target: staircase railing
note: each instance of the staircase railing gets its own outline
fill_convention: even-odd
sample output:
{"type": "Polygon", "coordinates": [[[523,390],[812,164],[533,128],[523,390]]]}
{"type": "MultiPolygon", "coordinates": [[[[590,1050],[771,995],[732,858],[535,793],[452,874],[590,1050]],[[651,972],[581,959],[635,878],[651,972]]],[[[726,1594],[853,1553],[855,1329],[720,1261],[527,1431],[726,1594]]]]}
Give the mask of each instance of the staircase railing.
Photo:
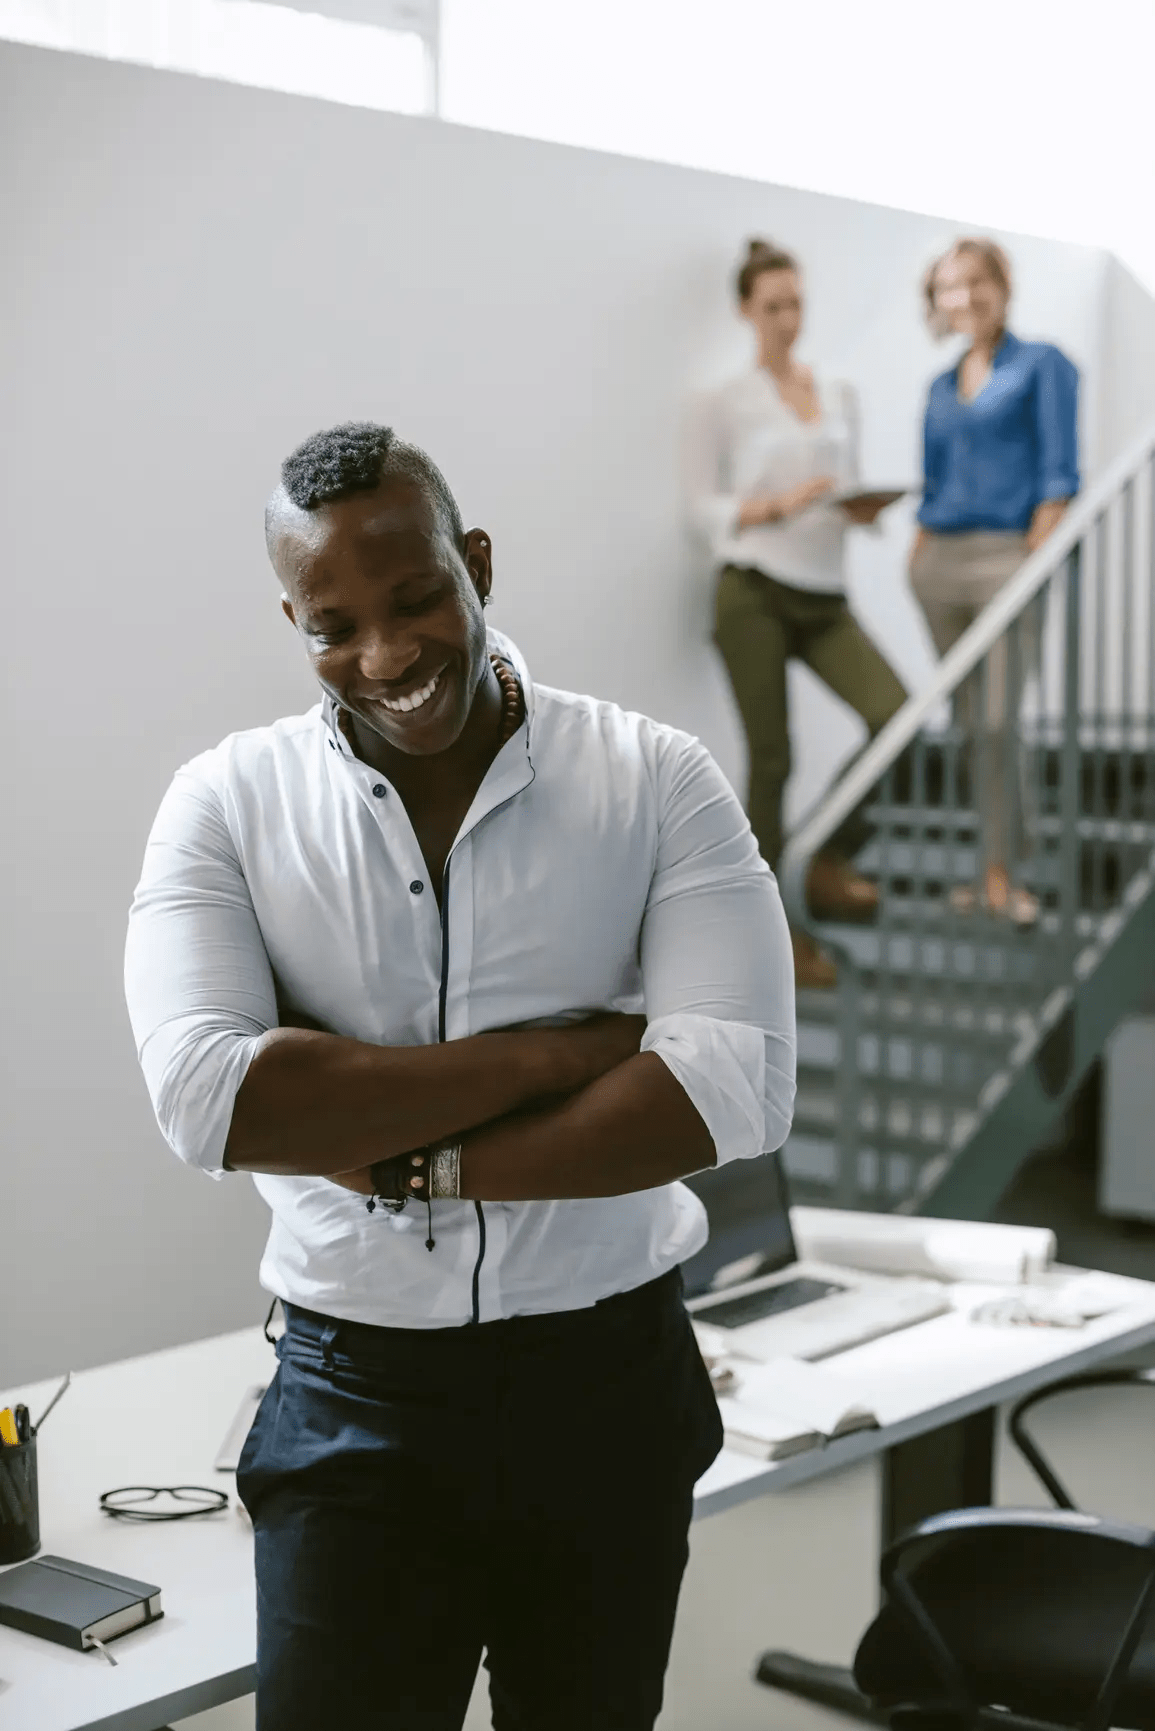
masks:
{"type": "Polygon", "coordinates": [[[929,687],[907,703],[789,838],[779,881],[792,923],[813,929],[839,958],[831,1103],[827,1103],[836,1159],[822,1193],[836,1205],[983,1213],[1063,1105],[1114,1023],[1138,996],[1155,957],[1136,921],[1144,908],[1155,928],[1155,421],[1092,486],[941,662],[929,687]],[[808,866],[850,818],[864,833],[858,864],[880,886],[880,915],[871,927],[815,925],[804,903],[808,866]],[[1037,918],[1021,925],[983,905],[984,867],[1001,859],[1025,897],[1037,900],[1037,918]]]}

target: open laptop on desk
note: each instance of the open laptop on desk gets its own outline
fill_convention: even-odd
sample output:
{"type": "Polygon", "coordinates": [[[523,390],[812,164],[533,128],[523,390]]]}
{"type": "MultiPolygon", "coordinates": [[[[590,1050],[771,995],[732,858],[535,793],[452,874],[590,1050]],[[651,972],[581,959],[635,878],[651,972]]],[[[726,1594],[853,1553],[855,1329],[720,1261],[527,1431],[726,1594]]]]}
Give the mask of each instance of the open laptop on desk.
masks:
{"type": "Polygon", "coordinates": [[[687,1305],[694,1322],[718,1330],[727,1347],[744,1356],[766,1360],[781,1356],[818,1360],[950,1310],[948,1288],[935,1281],[875,1275],[798,1259],[790,1221],[787,1187],[780,1157],[774,1153],[754,1162],[737,1162],[694,1177],[688,1182],[705,1204],[711,1225],[711,1245],[686,1265],[687,1305]]]}

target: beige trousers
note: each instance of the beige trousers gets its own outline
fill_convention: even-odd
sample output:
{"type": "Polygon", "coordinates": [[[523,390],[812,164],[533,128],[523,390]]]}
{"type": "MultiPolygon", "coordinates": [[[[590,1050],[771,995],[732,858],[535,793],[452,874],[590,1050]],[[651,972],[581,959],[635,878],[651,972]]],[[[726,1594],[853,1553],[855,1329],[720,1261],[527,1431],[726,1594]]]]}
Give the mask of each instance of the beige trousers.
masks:
{"type": "MultiPolygon", "coordinates": [[[[984,864],[1010,864],[1024,855],[1025,822],[1030,795],[1018,738],[1019,712],[1023,680],[1038,670],[1040,651],[1037,617],[1032,608],[1020,623],[1015,688],[1007,637],[1001,638],[956,693],[953,718],[968,740],[980,819],[984,864]]],[[[914,555],[910,567],[911,584],[940,656],[945,655],[1020,567],[1029,552],[1024,534],[972,532],[954,535],[928,534],[914,555]]]]}

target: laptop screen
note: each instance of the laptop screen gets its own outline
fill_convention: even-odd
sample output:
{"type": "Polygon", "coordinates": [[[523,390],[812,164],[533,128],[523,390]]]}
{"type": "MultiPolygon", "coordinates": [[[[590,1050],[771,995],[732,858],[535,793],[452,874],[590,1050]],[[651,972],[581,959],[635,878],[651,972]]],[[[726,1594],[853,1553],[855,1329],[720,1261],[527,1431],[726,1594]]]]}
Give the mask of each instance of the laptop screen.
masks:
{"type": "Polygon", "coordinates": [[[694,1297],[711,1290],[718,1276],[732,1264],[757,1255],[761,1260],[759,1274],[770,1274],[798,1260],[789,1217],[788,1189],[780,1154],[774,1153],[748,1160],[739,1160],[693,1175],[684,1181],[705,1204],[711,1233],[707,1245],[682,1266],[687,1296],[694,1297]]]}

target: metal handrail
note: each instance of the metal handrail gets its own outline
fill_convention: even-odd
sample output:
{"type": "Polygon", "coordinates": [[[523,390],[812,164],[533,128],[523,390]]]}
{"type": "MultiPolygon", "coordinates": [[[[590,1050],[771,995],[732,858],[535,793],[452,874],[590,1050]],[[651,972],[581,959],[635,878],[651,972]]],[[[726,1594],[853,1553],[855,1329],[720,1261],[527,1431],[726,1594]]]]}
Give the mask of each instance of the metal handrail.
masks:
{"type": "Polygon", "coordinates": [[[926,689],[911,698],[871,742],[844,777],[818,801],[787,840],[779,866],[779,886],[790,921],[803,927],[809,919],[805,890],[807,872],[813,857],[860,805],[920,731],[933,711],[960,686],[1008,629],[1076,551],[1110,503],[1155,451],[1155,419],[1107,468],[1088,491],[1079,497],[1043,546],[1033,553],[942,660],[926,689]]]}

